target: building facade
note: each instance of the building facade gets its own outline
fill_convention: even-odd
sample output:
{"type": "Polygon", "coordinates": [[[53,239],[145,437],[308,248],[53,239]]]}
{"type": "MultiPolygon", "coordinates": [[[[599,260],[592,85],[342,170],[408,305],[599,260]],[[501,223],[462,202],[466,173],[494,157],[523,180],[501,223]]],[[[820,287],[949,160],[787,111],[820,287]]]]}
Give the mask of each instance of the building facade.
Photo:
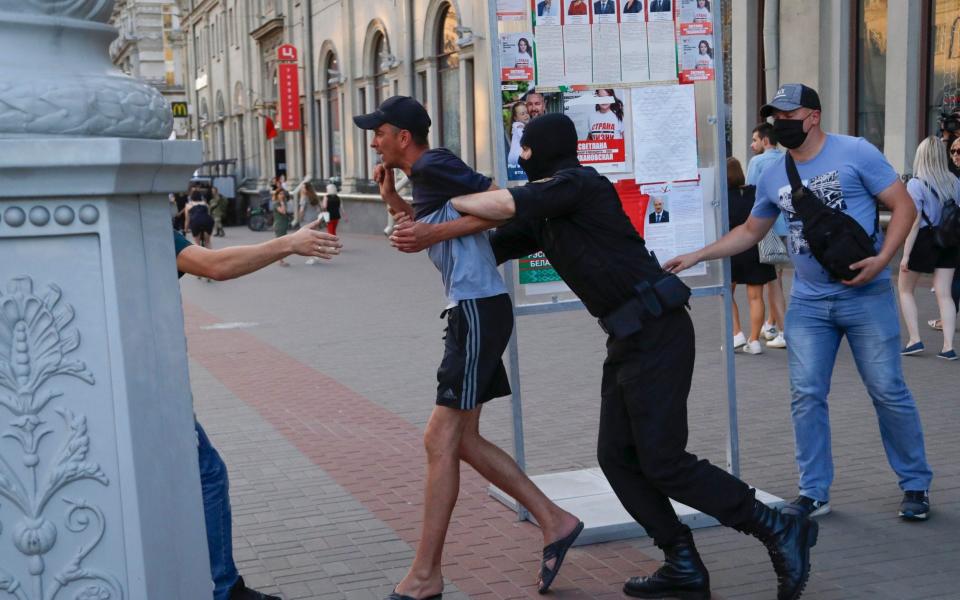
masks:
{"type": "Polygon", "coordinates": [[[733,0],[725,4],[728,59],[731,86],[728,92],[732,154],[742,160],[750,158],[749,135],[758,121],[757,112],[782,82],[803,82],[819,90],[823,108],[823,127],[830,132],[861,136],[878,146],[901,174],[910,174],[917,145],[925,136],[937,133],[940,112],[960,108],[960,0],[825,0],[802,2],[783,0],[733,0]]]}
{"type": "MultiPolygon", "coordinates": [[[[188,135],[203,140],[205,160],[236,159],[242,189],[263,189],[271,176],[284,173],[291,182],[306,178],[338,181],[347,193],[376,191],[370,179],[376,159],[363,132],[352,126],[352,116],[373,110],[380,101],[393,94],[412,95],[425,104],[433,120],[430,143],[450,147],[481,172],[492,173],[490,87],[492,82],[486,0],[177,0],[185,48],[180,63],[189,106],[188,135]],[[299,51],[299,84],[303,129],[266,138],[267,118],[277,124],[277,47],[292,43],[299,51]]],[[[733,155],[748,160],[750,133],[758,121],[758,109],[782,82],[801,81],[820,90],[826,130],[863,136],[880,146],[900,173],[910,173],[916,144],[926,135],[936,132],[939,110],[957,100],[957,77],[960,70],[960,0],[731,0],[720,3],[727,77],[728,135],[733,155]]]]}
{"type": "Polygon", "coordinates": [[[174,137],[181,139],[191,138],[188,119],[180,110],[188,106],[184,78],[187,72],[183,63],[183,55],[186,47],[179,22],[179,10],[174,0],[116,0],[110,22],[118,29],[119,35],[110,46],[110,55],[114,64],[127,74],[144,81],[156,87],[174,107],[174,137]]]}
{"type": "Polygon", "coordinates": [[[185,72],[191,108],[190,131],[203,142],[206,160],[236,159],[241,188],[264,188],[272,176],[284,173],[291,182],[307,178],[338,181],[347,192],[375,191],[370,179],[376,160],[364,133],[352,126],[352,116],[373,110],[381,100],[395,94],[413,95],[426,105],[434,122],[430,143],[452,148],[480,170],[492,171],[491,156],[478,150],[490,136],[488,39],[480,34],[486,23],[486,3],[466,0],[382,0],[371,2],[341,0],[179,0],[187,44],[185,72]],[[292,43],[298,50],[300,105],[303,126],[300,131],[281,131],[271,139],[267,138],[268,118],[277,128],[278,46],[292,43]]]}

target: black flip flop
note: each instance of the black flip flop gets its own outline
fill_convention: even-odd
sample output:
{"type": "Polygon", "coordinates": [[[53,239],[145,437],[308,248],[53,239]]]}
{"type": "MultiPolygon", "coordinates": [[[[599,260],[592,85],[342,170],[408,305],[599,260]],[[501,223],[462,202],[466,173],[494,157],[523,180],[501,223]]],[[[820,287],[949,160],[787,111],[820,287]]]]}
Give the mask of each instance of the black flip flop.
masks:
{"type": "Polygon", "coordinates": [[[545,594],[558,574],[566,554],[573,544],[584,528],[584,522],[579,522],[572,532],[565,537],[561,539],[551,543],[544,547],[540,570],[540,583],[538,589],[539,594],[545,594]],[[546,562],[552,559],[556,559],[552,568],[547,567],[546,562]]]}
{"type": "Polygon", "coordinates": [[[398,593],[394,590],[387,598],[386,600],[442,600],[442,593],[429,596],[419,599],[415,598],[411,596],[403,595],[398,593]]]}

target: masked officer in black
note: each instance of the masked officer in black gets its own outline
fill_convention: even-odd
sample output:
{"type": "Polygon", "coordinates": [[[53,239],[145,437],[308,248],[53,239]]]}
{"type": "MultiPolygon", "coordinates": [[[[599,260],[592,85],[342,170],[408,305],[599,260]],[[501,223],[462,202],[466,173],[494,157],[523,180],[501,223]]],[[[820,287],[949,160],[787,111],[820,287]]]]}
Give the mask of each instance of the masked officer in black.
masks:
{"type": "Polygon", "coordinates": [[[580,166],[577,157],[577,134],[573,122],[565,115],[547,114],[530,121],[523,134],[520,164],[531,182],[525,186],[453,198],[453,206],[468,217],[440,225],[402,223],[392,239],[399,249],[412,252],[434,242],[500,224],[491,239],[498,263],[542,250],[552,265],[609,335],[601,391],[602,402],[598,444],[598,462],[623,505],[665,553],[665,564],[650,577],[633,577],[623,586],[626,594],[643,598],[679,597],[709,599],[709,576],[695,548],[690,530],[679,521],[668,498],[674,498],[764,542],[779,579],[778,600],[798,599],[809,575],[809,551],[817,539],[817,524],[804,517],[783,514],[756,501],[753,489],[727,472],[685,451],[688,433],[686,404],[694,365],[694,329],[685,307],[691,291],[675,276],[663,271],[627,218],[612,183],[592,168],[580,166]]]}

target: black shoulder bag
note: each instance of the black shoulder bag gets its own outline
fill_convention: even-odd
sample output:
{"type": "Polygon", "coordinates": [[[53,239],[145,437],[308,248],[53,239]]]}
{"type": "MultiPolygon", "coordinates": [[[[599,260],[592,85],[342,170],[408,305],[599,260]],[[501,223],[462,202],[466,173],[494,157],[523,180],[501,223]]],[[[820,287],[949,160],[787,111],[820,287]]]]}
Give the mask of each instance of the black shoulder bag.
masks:
{"type": "MultiPolygon", "coordinates": [[[[948,199],[942,201],[942,209],[940,223],[934,230],[934,237],[936,245],[941,248],[950,249],[960,246],[960,208],[957,203],[957,199],[948,199]]],[[[932,187],[928,186],[927,187],[939,200],[939,196],[932,187]]]]}
{"type": "MultiPolygon", "coordinates": [[[[792,191],[792,204],[794,210],[802,222],[802,232],[813,255],[832,277],[839,280],[851,280],[859,274],[848,266],[877,254],[873,240],[854,218],[838,209],[829,206],[823,202],[809,189],[803,185],[792,156],[787,152],[786,157],[786,168],[792,191]]],[[[874,236],[879,228],[879,209],[877,209],[874,225],[874,236]]]]}

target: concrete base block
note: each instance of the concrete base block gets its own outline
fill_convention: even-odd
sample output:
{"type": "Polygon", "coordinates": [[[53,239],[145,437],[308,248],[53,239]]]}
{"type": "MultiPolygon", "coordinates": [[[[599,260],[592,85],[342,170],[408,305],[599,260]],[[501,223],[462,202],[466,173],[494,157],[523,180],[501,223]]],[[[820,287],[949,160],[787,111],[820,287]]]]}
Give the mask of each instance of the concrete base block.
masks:
{"type": "MultiPolygon", "coordinates": [[[[531,476],[532,481],[552,500],[566,510],[580,517],[586,526],[576,542],[576,546],[647,536],[646,531],[634,521],[623,507],[599,468],[531,476]]],[[[678,502],[671,501],[681,521],[692,529],[719,525],[716,519],[678,502]]],[[[492,497],[515,510],[519,507],[515,500],[497,487],[490,485],[489,492],[492,497]]],[[[771,508],[785,505],[785,500],[761,490],[756,490],[756,498],[771,508]]],[[[531,514],[531,522],[536,522],[531,514]]]]}

